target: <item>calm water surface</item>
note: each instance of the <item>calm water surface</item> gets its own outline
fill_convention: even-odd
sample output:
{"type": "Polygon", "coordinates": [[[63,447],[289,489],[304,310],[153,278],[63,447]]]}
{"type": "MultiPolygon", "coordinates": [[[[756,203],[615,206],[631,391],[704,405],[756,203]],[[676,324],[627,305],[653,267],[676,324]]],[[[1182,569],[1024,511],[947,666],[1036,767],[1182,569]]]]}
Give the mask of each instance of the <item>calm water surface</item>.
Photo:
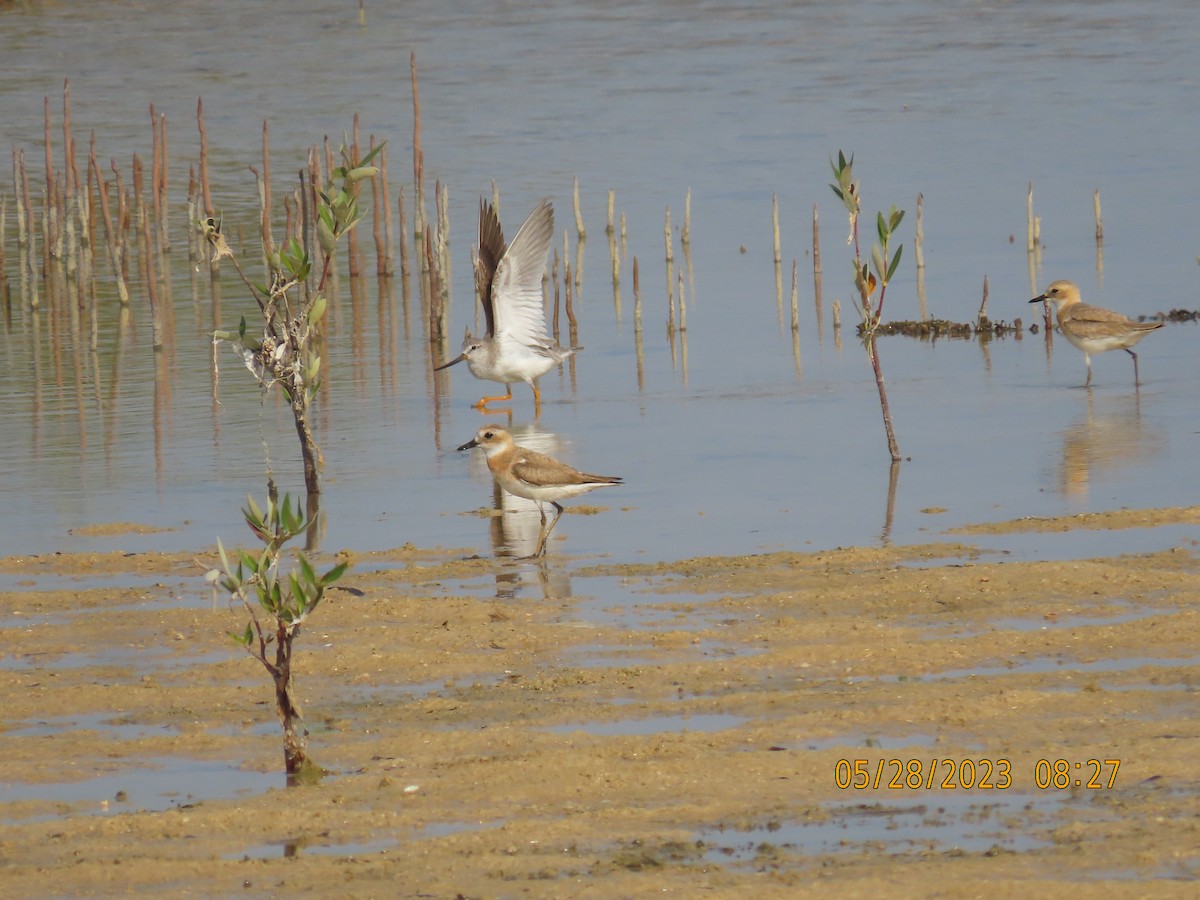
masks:
{"type": "MultiPolygon", "coordinates": [[[[589,470],[625,475],[625,487],[587,498],[609,509],[597,516],[564,516],[550,553],[638,560],[938,539],[954,524],[1196,501],[1195,325],[1170,325],[1140,345],[1143,387],[1135,393],[1126,354],[1097,356],[1092,391],[1083,391],[1083,357],[1059,338],[1049,352],[1042,334],[990,343],[883,338],[880,349],[904,462],[889,505],[889,469],[873,376],[853,333],[845,217],[828,187],[830,155],[854,152],[869,217],[892,204],[910,210],[900,233],[906,252],[884,314],[917,317],[912,231],[917,194],[924,195],[925,285],[932,314],[965,322],[975,317],[986,275],[993,319],[1036,321],[1025,301],[1054,277],[1076,279],[1088,300],[1135,315],[1199,306],[1200,182],[1191,177],[1200,124],[1194,48],[1200,39],[1200,11],[1188,2],[735,4],[571,2],[516,6],[368,3],[365,29],[352,2],[35,4],[0,14],[0,146],[25,149],[34,179],[41,177],[43,97],[54,112],[53,152],[61,159],[62,81],[70,78],[73,126],[81,148],[94,129],[100,159],[150,158],[150,103],[171,122],[174,346],[156,366],[143,294],[135,287],[132,321],[121,329],[109,294],[95,356],[46,311],[36,316],[19,303],[13,237],[6,237],[13,309],[0,334],[0,553],[198,548],[244,539],[238,505],[263,493],[263,440],[283,489],[303,488],[290,419],[273,397],[264,404],[234,354],[223,348],[214,390],[207,287],[195,300],[183,241],[187,169],[197,161],[196,98],[203,96],[215,189],[227,226],[252,228],[263,119],[270,122],[276,193],[283,193],[309,144],[342,136],[358,112],[362,134],[389,140],[392,198],[403,184],[412,210],[410,52],[418,58],[426,175],[449,186],[453,264],[451,345],[473,320],[470,262],[478,198],[498,185],[509,236],[541,195],[555,201],[560,234],[570,225],[572,179],[578,178],[588,235],[577,311],[582,352],[572,372],[545,376],[540,420],[525,386],[516,386],[512,426],[522,438],[589,470]],[[677,233],[690,190],[692,234],[686,340],[667,341],[663,222],[668,206],[677,233]],[[619,304],[614,299],[604,226],[609,189],[628,225],[619,304]],[[816,321],[810,259],[812,205],[820,204],[825,285],[823,328],[816,321]],[[1026,190],[1032,181],[1045,249],[1032,286],[1024,247],[1026,190]],[[772,194],[779,194],[784,264],[784,310],[777,308],[771,225],[772,194]],[[632,258],[638,257],[644,306],[641,361],[633,323],[632,258]],[[792,259],[798,261],[801,326],[795,348],[788,323],[792,259]],[[96,537],[83,527],[130,521],[168,531],[96,537]],[[1106,235],[1101,269],[1093,236],[1093,192],[1101,191],[1106,235]],[[837,298],[846,306],[840,342],[828,306],[837,298]]],[[[468,513],[496,502],[482,459],[453,451],[485,420],[469,407],[484,387],[458,366],[436,396],[420,305],[371,277],[360,295],[343,284],[330,322],[329,399],[316,413],[324,458],[325,547],[370,550],[410,543],[492,553],[488,521],[468,513]]],[[[1196,529],[1045,538],[984,542],[1022,557],[1145,549],[1190,539],[1196,529]]],[[[227,269],[221,320],[229,328],[254,307],[227,269]]],[[[520,549],[537,527],[532,514],[511,518],[508,540],[520,549]]]]}

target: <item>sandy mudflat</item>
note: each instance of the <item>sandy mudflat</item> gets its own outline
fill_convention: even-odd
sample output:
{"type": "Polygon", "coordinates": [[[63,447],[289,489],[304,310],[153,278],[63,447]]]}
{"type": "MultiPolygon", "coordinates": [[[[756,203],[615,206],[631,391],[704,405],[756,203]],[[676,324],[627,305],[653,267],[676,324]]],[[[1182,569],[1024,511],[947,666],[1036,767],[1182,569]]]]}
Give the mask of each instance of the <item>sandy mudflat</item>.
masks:
{"type": "Polygon", "coordinates": [[[267,673],[228,640],[245,618],[205,594],[203,575],[216,555],[63,555],[0,559],[0,681],[4,703],[0,723],[0,893],[14,898],[121,894],[490,897],[798,896],[1085,897],[1195,896],[1200,870],[1200,562],[1192,544],[1149,555],[1052,563],[1013,563],[985,551],[988,531],[1130,527],[1198,521],[1196,509],[1006,523],[948,536],[963,543],[690,560],[643,566],[569,564],[570,596],[561,596],[568,562],[551,549],[541,597],[530,587],[501,601],[514,569],[447,549],[362,555],[298,640],[298,690],[310,732],[309,752],[330,773],[320,784],[283,788],[281,745],[267,673]],[[161,784],[148,792],[143,780],[157,769],[161,784]]]}

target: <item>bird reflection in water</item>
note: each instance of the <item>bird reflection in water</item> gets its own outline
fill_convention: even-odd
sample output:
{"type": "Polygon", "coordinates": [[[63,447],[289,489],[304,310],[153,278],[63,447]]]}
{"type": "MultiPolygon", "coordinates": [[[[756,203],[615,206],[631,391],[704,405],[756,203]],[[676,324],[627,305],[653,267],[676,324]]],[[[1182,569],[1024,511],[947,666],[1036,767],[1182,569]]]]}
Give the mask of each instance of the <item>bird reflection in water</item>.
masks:
{"type": "Polygon", "coordinates": [[[1096,410],[1096,402],[1089,391],[1085,416],[1062,432],[1062,448],[1059,481],[1062,492],[1069,497],[1086,499],[1093,478],[1103,477],[1104,473],[1144,465],[1155,457],[1162,449],[1164,437],[1159,431],[1143,425],[1140,414],[1140,398],[1136,393],[1104,405],[1102,410],[1096,410]]]}

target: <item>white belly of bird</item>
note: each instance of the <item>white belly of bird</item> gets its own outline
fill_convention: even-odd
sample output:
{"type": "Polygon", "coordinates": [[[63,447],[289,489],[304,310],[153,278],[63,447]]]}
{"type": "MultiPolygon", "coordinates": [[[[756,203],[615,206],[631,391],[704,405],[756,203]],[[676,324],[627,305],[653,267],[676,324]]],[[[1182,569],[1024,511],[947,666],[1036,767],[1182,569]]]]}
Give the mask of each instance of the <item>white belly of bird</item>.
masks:
{"type": "Polygon", "coordinates": [[[1065,336],[1070,343],[1087,354],[1096,354],[1112,350],[1128,348],[1138,343],[1150,331],[1131,331],[1118,335],[1079,337],[1066,332],[1065,336]]]}
{"type": "Polygon", "coordinates": [[[541,377],[554,366],[554,360],[539,353],[529,352],[511,360],[506,357],[507,365],[498,366],[498,371],[506,382],[527,381],[541,377]]]}
{"type": "Polygon", "coordinates": [[[472,358],[467,359],[468,368],[476,378],[510,384],[517,382],[530,382],[548,372],[556,363],[553,359],[534,350],[515,352],[510,347],[503,356],[476,360],[472,358]]]}

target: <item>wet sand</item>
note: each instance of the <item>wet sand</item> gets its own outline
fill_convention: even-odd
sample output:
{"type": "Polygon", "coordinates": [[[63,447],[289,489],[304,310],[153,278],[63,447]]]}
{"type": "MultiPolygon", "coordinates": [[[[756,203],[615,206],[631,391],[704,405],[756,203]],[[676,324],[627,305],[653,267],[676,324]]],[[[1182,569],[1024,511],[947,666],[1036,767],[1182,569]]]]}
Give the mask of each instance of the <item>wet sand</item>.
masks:
{"type": "Polygon", "coordinates": [[[1200,872],[1200,729],[1196,715],[1200,668],[1200,566],[1194,544],[1146,555],[1064,562],[1010,562],[986,550],[988,533],[1197,523],[1199,508],[980,525],[929,545],[702,559],[634,566],[568,560],[551,549],[542,598],[478,599],[512,574],[512,565],[441,548],[360,555],[297,641],[297,683],[313,759],[330,772],[317,784],[283,788],[281,739],[267,673],[227,637],[244,626],[244,614],[205,594],[203,573],[217,563],[215,553],[45,556],[0,559],[4,715],[0,719],[0,886],[5,896],[312,894],[347,896],[511,897],[774,896],[1193,897],[1200,872]],[[158,766],[179,789],[144,802],[138,779],[158,766]],[[572,596],[555,597],[555,570],[569,565],[572,596]]]}

